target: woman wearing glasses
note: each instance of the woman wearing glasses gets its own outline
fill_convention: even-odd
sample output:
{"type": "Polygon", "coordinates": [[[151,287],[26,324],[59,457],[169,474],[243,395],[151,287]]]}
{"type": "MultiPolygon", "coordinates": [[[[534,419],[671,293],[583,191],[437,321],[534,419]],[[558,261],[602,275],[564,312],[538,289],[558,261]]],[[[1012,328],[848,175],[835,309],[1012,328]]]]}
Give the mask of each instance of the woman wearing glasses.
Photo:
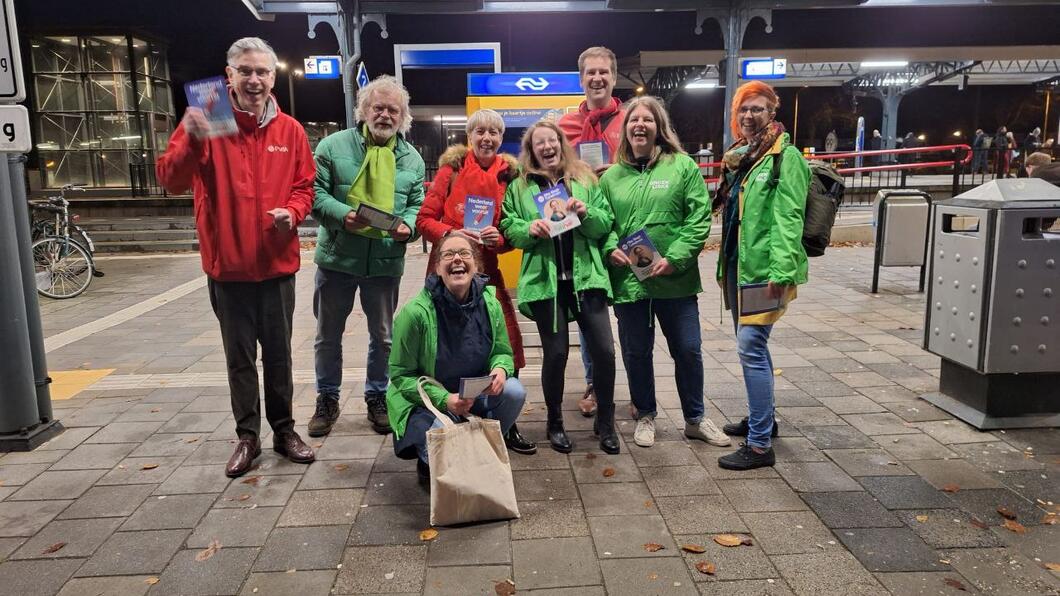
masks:
{"type": "Polygon", "coordinates": [[[426,383],[424,389],[436,407],[457,420],[470,414],[499,421],[502,432],[507,433],[515,424],[525,401],[526,391],[513,375],[515,370],[502,309],[494,289],[482,274],[482,255],[476,243],[458,232],[443,237],[434,245],[430,261],[436,264],[434,270],[427,278],[424,289],[407,303],[396,316],[393,331],[393,343],[389,361],[391,381],[387,394],[388,417],[394,433],[394,452],[401,459],[417,459],[417,469],[421,483],[429,482],[429,465],[426,432],[443,424],[421,404],[416,379],[425,375],[435,378],[445,389],[426,383]],[[484,394],[475,398],[462,399],[459,394],[461,378],[479,378],[492,375],[492,382],[484,394]]]}
{"type": "Polygon", "coordinates": [[[612,455],[621,451],[614,427],[614,348],[607,306],[611,298],[611,290],[599,246],[611,227],[612,216],[596,185],[596,179],[589,166],[579,160],[557,125],[550,121],[540,121],[528,128],[522,140],[520,157],[521,175],[509,184],[505,196],[500,228],[510,243],[523,251],[518,293],[520,310],[536,322],[543,348],[542,385],[547,408],[547,436],[552,448],[561,453],[570,453],[574,446],[565,431],[561,408],[568,351],[568,323],[576,320],[587,344],[593,364],[593,384],[598,402],[598,412],[593,426],[603,451],[612,455]],[[539,205],[555,199],[557,194],[565,202],[567,211],[577,214],[581,224],[554,237],[539,205]]]}

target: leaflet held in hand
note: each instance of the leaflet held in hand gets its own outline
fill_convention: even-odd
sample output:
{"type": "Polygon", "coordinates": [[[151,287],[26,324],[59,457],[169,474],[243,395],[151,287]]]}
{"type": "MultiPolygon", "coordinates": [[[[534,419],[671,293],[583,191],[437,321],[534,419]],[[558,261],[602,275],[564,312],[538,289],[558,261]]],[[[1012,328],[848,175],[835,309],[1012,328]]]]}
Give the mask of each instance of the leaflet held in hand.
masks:
{"type": "Polygon", "coordinates": [[[464,208],[464,229],[471,230],[478,232],[493,225],[495,209],[495,201],[491,198],[472,195],[467,195],[465,199],[464,208]]]}
{"type": "Polygon", "coordinates": [[[461,399],[475,399],[484,394],[492,384],[493,380],[493,376],[460,378],[459,395],[461,399]]]}
{"type": "Polygon", "coordinates": [[[401,218],[361,202],[357,208],[356,215],[359,220],[374,228],[388,232],[396,230],[399,225],[404,221],[401,218]]]}
{"type": "Polygon", "coordinates": [[[620,241],[619,247],[631,262],[631,268],[637,279],[642,281],[648,277],[650,268],[662,257],[643,228],[620,241]]]}
{"type": "Polygon", "coordinates": [[[234,135],[238,132],[237,124],[228,91],[227,83],[225,77],[219,76],[186,83],[185,90],[189,107],[199,108],[204,113],[207,123],[207,137],[211,138],[234,135]]]}
{"type": "Polygon", "coordinates": [[[549,225],[551,238],[580,226],[581,222],[576,213],[568,208],[567,203],[570,198],[565,185],[558,184],[536,194],[533,198],[541,218],[549,225]]]}
{"type": "Polygon", "coordinates": [[[589,141],[578,143],[577,148],[580,159],[588,164],[594,171],[611,162],[607,145],[602,141],[589,141]]]}

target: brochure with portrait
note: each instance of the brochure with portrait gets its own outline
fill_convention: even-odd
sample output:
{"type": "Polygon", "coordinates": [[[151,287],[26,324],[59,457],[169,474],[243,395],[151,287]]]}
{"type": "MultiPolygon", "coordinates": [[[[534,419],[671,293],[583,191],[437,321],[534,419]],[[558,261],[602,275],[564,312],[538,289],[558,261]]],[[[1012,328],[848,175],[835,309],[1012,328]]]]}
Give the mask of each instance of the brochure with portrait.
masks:
{"type": "Polygon", "coordinates": [[[495,209],[495,201],[491,198],[472,195],[467,195],[465,199],[464,208],[464,229],[471,230],[478,232],[493,225],[495,209]]]}
{"type": "Polygon", "coordinates": [[[610,163],[610,158],[607,145],[602,141],[586,141],[578,144],[577,149],[580,159],[588,164],[594,171],[601,167],[610,163]]]}
{"type": "Polygon", "coordinates": [[[206,118],[208,126],[207,137],[219,137],[237,134],[238,129],[228,90],[226,77],[218,76],[210,78],[191,82],[184,84],[189,107],[195,107],[202,110],[206,118]]]}
{"type": "Polygon", "coordinates": [[[621,240],[619,247],[631,261],[631,268],[637,279],[642,281],[648,277],[651,267],[662,257],[649,238],[646,230],[642,229],[621,240]]]}
{"type": "Polygon", "coordinates": [[[741,316],[753,315],[777,311],[786,306],[786,299],[783,297],[773,298],[769,296],[768,283],[756,283],[754,284],[741,285],[739,289],[740,294],[739,298],[740,312],[741,316]]]}
{"type": "Polygon", "coordinates": [[[461,399],[475,399],[484,394],[490,387],[493,381],[493,375],[481,377],[466,377],[460,379],[459,390],[459,395],[461,399]]]}
{"type": "Polygon", "coordinates": [[[537,194],[533,198],[541,218],[547,222],[550,228],[550,236],[554,237],[580,226],[581,222],[576,213],[567,209],[567,203],[570,197],[565,186],[561,183],[551,187],[537,194]]]}
{"type": "Polygon", "coordinates": [[[403,221],[401,218],[361,202],[357,208],[356,214],[358,219],[368,224],[370,227],[389,232],[395,230],[403,221]]]}

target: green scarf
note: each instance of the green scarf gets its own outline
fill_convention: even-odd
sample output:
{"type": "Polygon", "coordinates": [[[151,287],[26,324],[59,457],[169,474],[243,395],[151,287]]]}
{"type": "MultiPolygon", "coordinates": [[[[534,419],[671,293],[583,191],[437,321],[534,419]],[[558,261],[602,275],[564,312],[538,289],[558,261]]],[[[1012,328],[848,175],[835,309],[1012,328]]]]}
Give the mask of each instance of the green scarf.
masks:
{"type": "MultiPolygon", "coordinates": [[[[351,186],[346,198],[349,205],[356,210],[362,202],[388,213],[393,213],[396,175],[396,159],[394,150],[397,143],[397,134],[393,135],[384,146],[376,145],[366,123],[361,130],[366,143],[366,152],[362,166],[351,186]]],[[[389,233],[373,228],[365,228],[354,233],[367,237],[378,238],[388,237],[389,233]]]]}

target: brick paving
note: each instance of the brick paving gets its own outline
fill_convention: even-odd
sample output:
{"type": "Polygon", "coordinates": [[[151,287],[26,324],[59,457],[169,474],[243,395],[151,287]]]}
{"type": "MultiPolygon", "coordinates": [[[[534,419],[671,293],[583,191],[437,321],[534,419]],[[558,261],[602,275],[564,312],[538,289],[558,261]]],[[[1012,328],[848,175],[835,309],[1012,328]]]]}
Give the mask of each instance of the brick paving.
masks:
{"type": "MultiPolygon", "coordinates": [[[[222,472],[234,440],[219,333],[204,288],[195,288],[155,308],[110,320],[108,326],[49,352],[50,370],[115,369],[101,380],[53,406],[67,431],[32,453],[9,453],[0,458],[0,593],[20,596],[62,594],[494,594],[496,584],[510,578],[520,594],[820,594],[1059,593],[1060,575],[1044,565],[1060,562],[1060,527],[1042,523],[1060,496],[1060,431],[1055,429],[979,432],[917,397],[937,389],[939,358],[920,350],[923,296],[916,293],[917,269],[884,269],[879,296],[869,295],[872,248],[843,246],[811,262],[811,280],[773,334],[779,430],[776,468],[742,472],[720,470],[715,459],[729,450],[683,439],[679,404],[664,339],[657,335],[658,442],[651,450],[633,446],[624,370],[617,377],[622,454],[604,456],[591,438],[591,421],[576,414],[575,398],[582,390],[580,363],[573,349],[567,372],[567,426],[577,444],[574,453],[562,456],[546,447],[538,354],[531,349],[523,378],[530,395],[520,428],[541,447],[537,456],[511,455],[522,518],[441,530],[436,541],[420,542],[419,531],[428,527],[428,496],[416,484],[413,464],[394,458],[391,440],[371,432],[360,397],[367,337],[359,309],[347,329],[342,416],[329,438],[312,440],[320,459],[310,466],[292,465],[267,449],[258,461],[256,485],[226,478],[222,472]],[[720,532],[751,536],[752,545],[726,548],[711,541],[720,532]],[[1022,535],[1003,528],[997,506],[1009,508],[1027,529],[1022,535]],[[216,540],[222,548],[203,562],[195,557],[216,540]],[[714,576],[695,570],[701,560],[715,564],[714,576]],[[683,552],[682,544],[701,545],[704,553],[683,552]],[[646,542],[664,546],[649,553],[646,542]]],[[[201,277],[196,258],[103,259],[106,276],[72,302],[42,301],[46,336],[62,335],[201,277]]],[[[719,424],[747,413],[741,374],[727,313],[721,313],[717,286],[709,282],[700,299],[709,416],[719,424]]],[[[311,295],[313,267],[307,254],[300,274],[294,335],[295,415],[303,434],[314,405],[311,295]]],[[[417,291],[426,259],[417,248],[410,255],[400,300],[417,291]]],[[[711,279],[717,253],[707,251],[699,261],[705,279],[711,279]]]]}

